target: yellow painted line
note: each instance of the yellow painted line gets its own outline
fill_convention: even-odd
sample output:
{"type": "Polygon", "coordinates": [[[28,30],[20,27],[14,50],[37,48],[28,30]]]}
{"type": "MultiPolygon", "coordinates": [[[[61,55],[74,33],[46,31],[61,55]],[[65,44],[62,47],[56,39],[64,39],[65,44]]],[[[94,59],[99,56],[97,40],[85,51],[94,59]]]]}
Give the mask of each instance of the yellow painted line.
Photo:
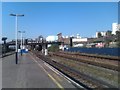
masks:
{"type": "Polygon", "coordinates": [[[55,73],[54,72],[52,76],[56,78],[55,79],[61,82],[64,81],[59,77],[61,76],[59,76],[55,73]]]}
{"type": "Polygon", "coordinates": [[[64,88],[56,81],[57,80],[53,78],[42,66],[30,55],[31,57],[34,61],[35,62],[40,66],[38,67],[41,67],[44,71],[54,82],[60,89],[61,87],[61,90],[64,90],[64,88]]]}
{"type": "Polygon", "coordinates": [[[65,90],[64,89],[53,77],[49,74],[47,75],[56,83],[59,88],[61,88],[61,90],[65,90]]]}

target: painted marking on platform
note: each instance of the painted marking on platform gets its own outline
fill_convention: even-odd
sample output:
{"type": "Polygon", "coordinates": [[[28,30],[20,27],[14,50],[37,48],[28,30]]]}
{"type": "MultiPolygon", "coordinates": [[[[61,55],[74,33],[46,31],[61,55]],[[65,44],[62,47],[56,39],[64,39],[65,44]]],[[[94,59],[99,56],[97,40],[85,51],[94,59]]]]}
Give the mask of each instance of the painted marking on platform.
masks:
{"type": "MultiPolygon", "coordinates": [[[[85,88],[83,87],[79,84],[68,77],[53,67],[48,64],[44,61],[42,60],[43,63],[44,62],[47,67],[48,67],[57,74],[64,78],[66,80],[70,83],[74,83],[76,85],[80,88],[85,88]]],[[[37,59],[40,59],[41,60],[40,58],[37,59]]]]}
{"type": "Polygon", "coordinates": [[[64,78],[66,80],[70,83],[72,82],[73,83],[77,85],[78,87],[83,88],[85,87],[83,87],[68,77],[56,69],[45,62],[45,65],[48,67],[57,74],[64,78]]]}
{"type": "Polygon", "coordinates": [[[71,83],[68,79],[64,78],[66,77],[64,76],[57,70],[53,67],[46,63],[44,64],[48,67],[54,72],[65,79],[66,80],[69,82],[67,83],[71,83]]]}
{"type": "Polygon", "coordinates": [[[44,71],[54,82],[60,89],[61,87],[61,90],[65,90],[64,89],[56,80],[57,79],[54,79],[43,67],[35,60],[37,59],[34,59],[30,54],[31,57],[34,61],[35,62],[40,66],[38,67],[41,67],[44,71]]]}
{"type": "Polygon", "coordinates": [[[53,69],[50,65],[45,62],[44,63],[45,65],[57,74],[61,76],[57,71],[53,69]]]}

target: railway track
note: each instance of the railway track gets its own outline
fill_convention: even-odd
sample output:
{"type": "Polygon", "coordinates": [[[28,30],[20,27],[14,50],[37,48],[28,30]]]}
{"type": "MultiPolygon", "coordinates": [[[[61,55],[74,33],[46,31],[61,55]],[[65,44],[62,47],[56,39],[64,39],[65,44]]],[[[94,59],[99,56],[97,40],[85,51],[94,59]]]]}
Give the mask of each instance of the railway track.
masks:
{"type": "Polygon", "coordinates": [[[82,56],[78,54],[74,54],[63,52],[58,52],[56,53],[49,53],[50,55],[55,56],[61,57],[73,60],[84,63],[94,65],[100,67],[101,67],[112,70],[119,71],[119,66],[118,65],[120,62],[118,59],[113,60],[113,57],[111,62],[111,59],[104,57],[106,58],[102,57],[100,57],[96,56],[98,57],[94,56],[96,57],[92,56],[85,55],[83,56],[82,54],[82,56]]]}
{"type": "Polygon", "coordinates": [[[102,55],[90,54],[84,53],[80,53],[72,52],[74,53],[68,52],[60,51],[60,53],[68,54],[71,55],[82,56],[95,58],[104,59],[116,61],[120,61],[119,56],[118,57],[116,56],[112,56],[102,55]]]}
{"type": "Polygon", "coordinates": [[[40,54],[41,53],[33,52],[36,56],[48,63],[52,66],[57,69],[63,73],[67,76],[69,77],[81,85],[86,89],[90,89],[89,90],[93,88],[98,88],[96,89],[105,88],[116,88],[116,87],[112,85],[102,81],[103,80],[99,80],[93,77],[91,77],[88,75],[82,73],[70,67],[60,63],[53,60],[48,57],[46,57],[40,54]]]}

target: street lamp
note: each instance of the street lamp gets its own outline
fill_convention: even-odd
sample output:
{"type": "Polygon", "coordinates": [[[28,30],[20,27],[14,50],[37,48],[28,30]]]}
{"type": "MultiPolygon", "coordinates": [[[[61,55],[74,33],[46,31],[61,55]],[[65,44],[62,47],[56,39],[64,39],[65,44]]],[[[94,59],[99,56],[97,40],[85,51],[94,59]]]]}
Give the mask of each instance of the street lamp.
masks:
{"type": "Polygon", "coordinates": [[[15,50],[16,54],[15,57],[16,63],[17,65],[18,61],[18,48],[17,43],[18,31],[18,26],[17,17],[21,17],[25,15],[23,14],[10,14],[10,16],[15,16],[16,17],[15,24],[16,32],[15,30],[16,37],[15,35],[16,39],[16,52],[15,50]]]}
{"type": "Polygon", "coordinates": [[[22,57],[22,53],[23,45],[23,35],[22,34],[26,32],[24,31],[18,31],[21,35],[21,55],[22,57]]]}
{"type": "Polygon", "coordinates": [[[23,37],[23,49],[25,49],[25,37],[23,37]]]}

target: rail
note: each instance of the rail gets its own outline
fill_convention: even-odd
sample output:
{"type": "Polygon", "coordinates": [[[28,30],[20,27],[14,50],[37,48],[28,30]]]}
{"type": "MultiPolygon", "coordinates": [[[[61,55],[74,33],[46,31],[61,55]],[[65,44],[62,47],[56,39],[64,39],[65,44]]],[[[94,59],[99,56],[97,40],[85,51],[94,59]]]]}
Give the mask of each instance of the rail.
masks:
{"type": "Polygon", "coordinates": [[[49,64],[63,73],[67,76],[69,77],[78,83],[86,89],[91,90],[89,89],[96,88],[116,88],[116,87],[101,80],[99,80],[93,77],[91,77],[76,70],[68,66],[62,64],[55,61],[54,61],[48,57],[46,57],[40,54],[41,53],[33,52],[35,55],[49,64]]]}

